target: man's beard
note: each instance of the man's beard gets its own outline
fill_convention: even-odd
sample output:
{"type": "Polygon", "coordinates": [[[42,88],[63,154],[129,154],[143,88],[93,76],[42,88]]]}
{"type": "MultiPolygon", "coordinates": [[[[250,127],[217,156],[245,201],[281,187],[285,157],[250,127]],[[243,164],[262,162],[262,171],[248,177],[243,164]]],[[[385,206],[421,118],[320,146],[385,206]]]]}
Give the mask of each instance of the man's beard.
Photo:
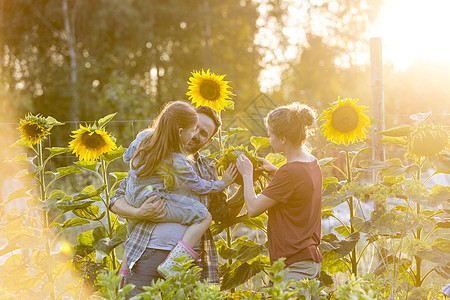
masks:
{"type": "Polygon", "coordinates": [[[203,146],[202,144],[201,146],[198,140],[198,139],[193,138],[185,147],[185,150],[190,154],[194,154],[198,152],[203,146]]]}

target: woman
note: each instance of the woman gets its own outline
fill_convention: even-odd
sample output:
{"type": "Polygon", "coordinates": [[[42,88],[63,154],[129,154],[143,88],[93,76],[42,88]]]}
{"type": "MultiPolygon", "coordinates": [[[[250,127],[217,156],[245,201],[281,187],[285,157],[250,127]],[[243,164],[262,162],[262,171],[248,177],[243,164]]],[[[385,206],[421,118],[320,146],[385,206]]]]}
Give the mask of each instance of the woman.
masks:
{"type": "Polygon", "coordinates": [[[321,204],[322,174],[316,158],[307,151],[304,145],[308,135],[308,129],[313,123],[315,119],[315,114],[311,108],[296,102],[286,106],[279,107],[269,113],[266,119],[266,125],[271,146],[278,153],[284,153],[288,162],[279,169],[263,159],[263,165],[274,177],[267,187],[260,195],[256,195],[253,186],[253,173],[252,164],[245,155],[238,156],[237,167],[244,180],[244,194],[245,202],[249,216],[254,217],[268,210],[268,226],[267,231],[269,252],[271,263],[283,257],[289,270],[284,279],[298,281],[304,278],[312,279],[319,277],[322,256],[318,248],[321,235],[321,204]]]}

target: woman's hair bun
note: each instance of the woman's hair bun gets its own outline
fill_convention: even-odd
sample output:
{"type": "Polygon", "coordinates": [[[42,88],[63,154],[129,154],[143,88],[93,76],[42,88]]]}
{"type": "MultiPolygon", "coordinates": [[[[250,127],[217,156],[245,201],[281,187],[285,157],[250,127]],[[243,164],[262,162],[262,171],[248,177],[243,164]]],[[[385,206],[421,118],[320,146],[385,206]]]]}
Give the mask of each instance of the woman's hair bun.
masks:
{"type": "Polygon", "coordinates": [[[304,104],[297,102],[296,102],[289,104],[291,112],[297,115],[299,121],[302,125],[307,127],[312,126],[314,122],[316,117],[315,112],[308,106],[304,104]]]}

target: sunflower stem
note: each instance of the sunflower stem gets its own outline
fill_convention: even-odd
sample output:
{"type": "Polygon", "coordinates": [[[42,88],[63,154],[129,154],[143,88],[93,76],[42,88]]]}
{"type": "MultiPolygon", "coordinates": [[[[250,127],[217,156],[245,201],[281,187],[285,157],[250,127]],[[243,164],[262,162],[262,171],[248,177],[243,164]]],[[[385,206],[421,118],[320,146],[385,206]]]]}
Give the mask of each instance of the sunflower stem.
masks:
{"type": "MultiPolygon", "coordinates": [[[[357,275],[357,268],[358,264],[357,260],[356,245],[355,246],[350,254],[350,258],[351,264],[352,274],[357,275]]],[[[349,151],[345,151],[346,153],[346,163],[347,179],[347,183],[352,183],[351,164],[349,151]]],[[[349,198],[349,202],[350,222],[350,231],[352,235],[355,231],[353,226],[351,220],[354,216],[354,207],[353,196],[352,196],[350,197],[349,198]]]]}
{"type": "MultiPolygon", "coordinates": [[[[100,158],[101,161],[102,173],[103,184],[106,186],[105,191],[105,206],[108,224],[108,235],[111,240],[113,236],[113,228],[111,220],[111,216],[109,208],[110,198],[108,184],[107,169],[107,165],[104,159],[100,158]]],[[[115,250],[114,248],[111,252],[111,258],[113,269],[116,269],[116,263],[115,250]]]]}

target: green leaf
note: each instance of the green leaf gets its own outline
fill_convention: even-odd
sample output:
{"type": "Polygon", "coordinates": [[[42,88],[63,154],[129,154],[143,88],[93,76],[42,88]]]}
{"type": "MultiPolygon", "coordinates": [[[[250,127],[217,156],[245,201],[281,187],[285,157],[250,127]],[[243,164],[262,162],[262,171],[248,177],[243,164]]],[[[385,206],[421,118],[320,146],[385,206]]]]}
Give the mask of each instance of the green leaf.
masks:
{"type": "Polygon", "coordinates": [[[405,137],[412,133],[414,131],[414,127],[404,124],[406,125],[402,125],[385,130],[380,132],[380,134],[391,137],[405,137]]]}
{"type": "Polygon", "coordinates": [[[125,240],[119,237],[114,237],[111,239],[107,237],[94,241],[93,246],[96,250],[100,251],[108,255],[112,250],[121,244],[125,242],[125,240]]]}
{"type": "Polygon", "coordinates": [[[216,243],[217,250],[219,255],[224,259],[228,260],[229,259],[234,259],[237,257],[238,253],[239,252],[235,249],[228,247],[223,240],[218,240],[216,243]]]}
{"type": "Polygon", "coordinates": [[[99,195],[105,190],[106,186],[104,185],[100,187],[100,188],[96,190],[94,186],[90,185],[85,188],[78,194],[72,197],[74,201],[86,199],[95,197],[99,195]]]}
{"type": "Polygon", "coordinates": [[[116,182],[119,181],[123,180],[128,174],[127,172],[112,172],[114,173],[109,173],[109,175],[110,175],[116,179],[116,182]]]}
{"type": "Polygon", "coordinates": [[[13,192],[8,195],[7,200],[2,203],[5,204],[10,202],[10,201],[21,198],[28,198],[32,196],[31,190],[37,185],[32,185],[34,186],[26,186],[13,192]]]}
{"type": "Polygon", "coordinates": [[[265,158],[266,160],[276,167],[279,168],[283,165],[286,164],[287,160],[286,157],[281,154],[277,153],[269,153],[265,158]]]}
{"type": "Polygon", "coordinates": [[[239,261],[234,262],[227,271],[224,275],[221,284],[221,290],[225,290],[233,288],[238,286],[246,282],[255,275],[264,270],[264,268],[268,263],[268,258],[264,256],[259,256],[251,261],[243,263],[239,261]]]}
{"type": "Polygon", "coordinates": [[[408,139],[405,137],[398,137],[384,136],[386,137],[382,137],[377,143],[394,144],[404,146],[406,146],[408,142],[408,139]]]}
{"type": "Polygon", "coordinates": [[[254,136],[250,137],[250,142],[254,147],[256,153],[259,149],[264,148],[270,146],[270,142],[268,138],[266,137],[259,137],[254,136]]]}
{"type": "Polygon", "coordinates": [[[49,129],[50,131],[53,127],[54,126],[64,125],[65,124],[58,121],[54,118],[50,116],[49,115],[46,119],[46,122],[49,127],[49,129]]]}
{"type": "Polygon", "coordinates": [[[96,201],[92,200],[84,200],[78,201],[68,200],[64,200],[59,203],[56,204],[56,207],[64,212],[71,211],[75,209],[79,209],[84,208],[89,206],[96,201]]]}
{"type": "Polygon", "coordinates": [[[229,110],[234,110],[234,101],[230,100],[226,100],[225,106],[224,107],[229,110]]]}
{"type": "Polygon", "coordinates": [[[74,218],[67,220],[63,222],[62,227],[64,229],[71,227],[81,226],[82,225],[86,224],[90,224],[90,221],[82,218],[74,218]]]}
{"type": "Polygon", "coordinates": [[[114,114],[110,114],[98,120],[98,124],[99,128],[102,128],[107,125],[106,124],[114,118],[117,113],[112,113],[114,114]]]}
{"type": "Polygon", "coordinates": [[[425,122],[431,117],[432,113],[430,112],[426,113],[418,113],[410,116],[410,120],[411,119],[420,123],[424,123],[425,122]]]}
{"type": "Polygon", "coordinates": [[[434,184],[430,191],[429,198],[426,204],[428,206],[432,207],[436,207],[448,201],[450,201],[450,192],[449,187],[438,184],[434,184]]]}
{"type": "Polygon", "coordinates": [[[20,139],[13,144],[8,147],[10,147],[14,148],[21,147],[26,147],[34,150],[34,148],[31,143],[27,142],[24,138],[20,139]]]}
{"type": "Polygon", "coordinates": [[[69,148],[55,147],[51,147],[53,148],[46,148],[50,153],[50,157],[51,157],[71,151],[71,149],[69,148]]]}
{"type": "Polygon", "coordinates": [[[28,164],[32,164],[32,161],[35,157],[28,158],[27,154],[26,153],[22,153],[20,154],[14,158],[10,160],[5,160],[5,162],[10,163],[28,164]]]}
{"type": "Polygon", "coordinates": [[[56,168],[57,172],[50,172],[56,177],[52,180],[56,180],[65,176],[69,174],[79,173],[83,172],[81,169],[75,166],[70,166],[66,167],[56,168]]]}
{"type": "Polygon", "coordinates": [[[123,148],[121,145],[119,148],[115,149],[101,155],[102,158],[108,163],[115,160],[119,158],[122,158],[123,154],[126,150],[126,148],[123,148]]]}
{"type": "Polygon", "coordinates": [[[79,208],[75,209],[72,211],[76,216],[93,221],[98,221],[102,219],[106,213],[107,212],[104,212],[99,215],[98,215],[100,212],[100,208],[96,205],[90,205],[88,206],[83,208],[79,208]]]}
{"type": "Polygon", "coordinates": [[[75,164],[79,167],[83,169],[86,169],[90,171],[97,172],[99,167],[101,164],[100,162],[96,161],[78,161],[73,164],[75,164]]]}
{"type": "Polygon", "coordinates": [[[62,199],[66,196],[64,192],[61,190],[52,190],[49,195],[48,198],[49,199],[61,200],[62,199]]]}
{"type": "Polygon", "coordinates": [[[319,165],[319,166],[323,167],[321,166],[333,166],[333,162],[337,160],[337,158],[333,157],[326,157],[328,158],[323,158],[318,161],[319,165]]]}
{"type": "Polygon", "coordinates": [[[90,231],[83,232],[79,234],[78,233],[77,240],[78,244],[84,246],[92,246],[93,242],[94,242],[93,231],[94,230],[90,230],[90,231]]]}
{"type": "Polygon", "coordinates": [[[322,189],[328,188],[326,187],[331,184],[336,185],[339,183],[338,179],[335,177],[328,177],[323,180],[323,185],[322,189]]]}
{"type": "Polygon", "coordinates": [[[344,225],[336,227],[333,229],[338,233],[345,237],[348,237],[350,234],[348,229],[350,229],[346,226],[342,226],[344,225]]]}

